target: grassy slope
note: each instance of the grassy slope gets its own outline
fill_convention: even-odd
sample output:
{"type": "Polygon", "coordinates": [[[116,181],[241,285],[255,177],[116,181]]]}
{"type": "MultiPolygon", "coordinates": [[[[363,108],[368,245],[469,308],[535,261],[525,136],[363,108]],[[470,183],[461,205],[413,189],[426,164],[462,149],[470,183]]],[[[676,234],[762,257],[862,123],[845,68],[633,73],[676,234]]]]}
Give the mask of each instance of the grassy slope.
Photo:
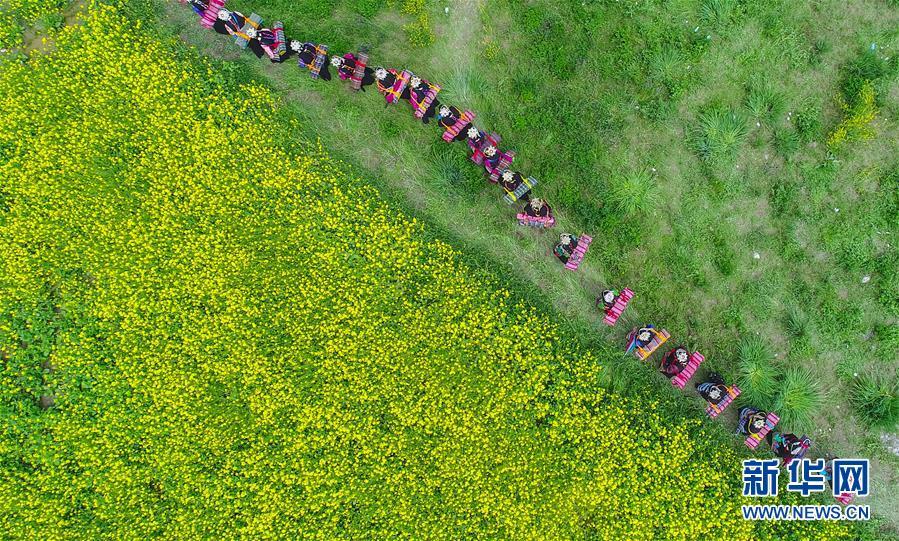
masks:
{"type": "MultiPolygon", "coordinates": [[[[876,40],[880,57],[890,56],[896,45],[897,10],[884,3],[861,4],[848,11],[825,2],[801,7],[779,3],[717,3],[717,12],[684,1],[660,9],[653,3],[622,6],[468,1],[451,3],[449,17],[433,13],[437,42],[427,50],[413,50],[406,44],[400,15],[344,2],[289,4],[272,1],[234,2],[234,8],[281,16],[287,27],[305,29],[301,38],[327,41],[336,50],[352,49],[356,43],[372,44],[373,57],[391,65],[411,67],[445,86],[442,98],[476,109],[485,126],[497,129],[518,152],[522,169],[541,178],[541,190],[560,212],[560,230],[588,230],[598,239],[581,274],[564,273],[547,254],[554,235],[518,229],[495,188],[486,185],[464,157],[464,149],[439,142],[435,128],[422,127],[405,111],[380,111],[378,96],[349,94],[342,84],[315,84],[300,70],[261,63],[237,52],[226,39],[198,32],[182,9],[169,13],[184,37],[218,58],[241,59],[283,93],[286,105],[316,125],[314,132],[349,160],[384,179],[384,189],[406,199],[413,209],[474,252],[488,255],[497,269],[531,286],[580,328],[620,343],[626,324],[612,331],[600,328],[591,295],[609,283],[636,287],[640,298],[626,318],[650,317],[708,356],[708,365],[735,376],[741,337],[757,334],[767,345],[778,373],[788,366],[810,366],[826,396],[827,409],[815,417],[817,447],[884,458],[882,471],[890,472],[897,463],[883,452],[874,433],[867,433],[847,417],[846,384],[857,372],[890,370],[896,363],[896,340],[883,330],[895,329],[896,164],[897,88],[895,77],[879,83],[881,112],[875,141],[851,145],[829,161],[822,141],[837,119],[834,103],[845,67],[876,40]],[[744,118],[748,130],[733,149],[704,162],[697,152],[700,116],[718,109],[744,118]],[[657,204],[632,215],[620,213],[623,179],[645,171],[657,204]],[[843,17],[824,27],[817,22],[838,9],[843,17]]],[[[889,478],[882,480],[878,510],[897,519],[899,502],[889,478]]],[[[615,381],[624,387],[636,370],[615,381]]]]}

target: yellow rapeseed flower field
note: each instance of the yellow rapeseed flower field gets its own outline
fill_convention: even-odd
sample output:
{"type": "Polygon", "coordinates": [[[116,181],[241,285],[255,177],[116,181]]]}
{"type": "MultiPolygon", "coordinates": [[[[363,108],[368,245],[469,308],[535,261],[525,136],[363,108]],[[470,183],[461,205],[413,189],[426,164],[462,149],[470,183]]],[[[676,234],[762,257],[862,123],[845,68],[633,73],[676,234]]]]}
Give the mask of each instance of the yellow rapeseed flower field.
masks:
{"type": "Polygon", "coordinates": [[[568,344],[544,315],[513,300],[499,285],[463,264],[454,248],[428,238],[422,225],[403,216],[316,146],[285,139],[272,96],[257,85],[230,91],[205,79],[214,67],[189,64],[108,5],[90,5],[84,24],[61,32],[54,52],[0,68],[0,347],[4,361],[0,381],[0,532],[12,539],[746,539],[847,539],[847,527],[834,523],[752,524],[740,519],[739,457],[699,421],[662,418],[654,403],[625,400],[596,388],[600,360],[568,344]],[[53,396],[53,407],[40,409],[39,397],[53,396]]]}

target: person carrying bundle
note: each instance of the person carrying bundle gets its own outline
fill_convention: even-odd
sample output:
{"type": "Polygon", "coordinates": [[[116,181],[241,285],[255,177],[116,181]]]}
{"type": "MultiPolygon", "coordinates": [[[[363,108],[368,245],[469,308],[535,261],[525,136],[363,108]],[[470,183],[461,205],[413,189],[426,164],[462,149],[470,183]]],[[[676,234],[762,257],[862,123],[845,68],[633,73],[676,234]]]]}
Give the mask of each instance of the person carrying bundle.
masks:
{"type": "Polygon", "coordinates": [[[361,59],[351,53],[347,53],[341,57],[336,55],[331,57],[331,64],[337,71],[339,78],[344,81],[349,80],[352,82],[358,66],[362,66],[361,78],[359,80],[359,89],[364,91],[364,87],[373,84],[375,81],[374,70],[361,63],[361,59]]]}
{"type": "Polygon", "coordinates": [[[541,198],[533,198],[525,204],[523,211],[517,214],[519,225],[541,228],[548,228],[553,226],[555,222],[551,209],[541,198]]]}
{"type": "MultiPolygon", "coordinates": [[[[484,156],[483,164],[488,175],[490,182],[497,183],[500,179],[500,175],[508,171],[515,157],[515,151],[500,151],[496,146],[499,142],[499,137],[495,134],[491,134],[484,146],[483,150],[484,156]]],[[[516,175],[519,181],[519,186],[517,190],[517,194],[521,194],[537,185],[537,181],[533,176],[526,179],[519,174],[516,175]]],[[[520,195],[516,195],[516,197],[512,197],[510,203],[520,199],[520,195]]]]}
{"type": "Polygon", "coordinates": [[[220,9],[217,14],[217,18],[212,27],[214,31],[220,34],[225,35],[233,36],[239,32],[244,26],[247,20],[246,16],[236,11],[230,11],[226,9],[220,9]]]}
{"type": "Polygon", "coordinates": [[[249,47],[258,58],[262,58],[263,54],[267,55],[272,63],[280,63],[289,56],[289,53],[284,35],[283,26],[282,22],[275,22],[270,29],[266,28],[260,29],[257,33],[256,40],[250,42],[249,47]]]}
{"type": "Polygon", "coordinates": [[[567,264],[578,245],[578,238],[570,234],[564,233],[560,235],[560,241],[554,246],[553,251],[554,255],[563,263],[567,264]]]}
{"type": "Polygon", "coordinates": [[[552,218],[552,212],[551,207],[540,198],[535,197],[529,200],[524,206],[523,211],[527,216],[537,218],[552,218]]]}
{"type": "Polygon", "coordinates": [[[331,76],[328,69],[327,54],[328,47],[322,44],[316,45],[310,42],[303,43],[298,40],[290,40],[290,49],[297,54],[297,62],[299,66],[308,68],[313,79],[321,79],[327,81],[331,81],[331,76]]]}
{"type": "Polygon", "coordinates": [[[716,418],[722,412],[741,394],[741,390],[736,385],[728,386],[723,378],[719,373],[711,372],[705,381],[695,385],[700,396],[708,402],[706,409],[707,414],[712,418],[716,418]]]}
{"type": "Polygon", "coordinates": [[[202,17],[206,11],[209,7],[208,3],[204,0],[187,0],[182,2],[189,5],[196,14],[202,17]]]}
{"type": "Polygon", "coordinates": [[[603,291],[596,301],[596,306],[601,307],[604,313],[603,323],[610,326],[614,326],[629,304],[630,300],[634,297],[634,292],[626,286],[620,293],[616,290],[610,289],[603,291]]]}
{"type": "Polygon", "coordinates": [[[224,7],[226,0],[185,0],[200,18],[200,25],[205,29],[213,28],[220,16],[220,11],[228,12],[224,7]]]}
{"type": "Polygon", "coordinates": [[[695,386],[699,395],[709,403],[716,405],[720,404],[728,394],[729,389],[721,375],[717,373],[713,372],[708,375],[708,381],[701,383],[696,383],[695,386]]]}
{"type": "Polygon", "coordinates": [[[461,141],[466,139],[468,131],[472,126],[472,122],[475,116],[471,111],[462,112],[454,106],[441,104],[438,108],[438,112],[436,117],[440,126],[444,128],[445,132],[442,137],[446,142],[461,141]]]}
{"type": "Polygon", "coordinates": [[[499,177],[499,183],[505,192],[504,199],[508,204],[513,204],[520,200],[528,201],[530,198],[530,193],[533,187],[538,183],[533,177],[525,178],[520,173],[505,169],[499,177]]]}
{"type": "MultiPolygon", "coordinates": [[[[836,455],[825,459],[825,468],[823,473],[826,480],[832,491],[833,491],[834,476],[833,471],[835,460],[840,459],[836,455]]],[[[851,504],[854,498],[853,494],[848,492],[842,492],[834,498],[840,503],[844,505],[848,505],[851,504]]]]}
{"type": "Polygon", "coordinates": [[[257,34],[259,32],[262,20],[261,17],[254,13],[249,18],[239,12],[221,9],[218,13],[217,19],[212,27],[217,33],[232,36],[237,46],[243,49],[253,43],[253,47],[258,48],[257,34]]]}
{"type": "Polygon", "coordinates": [[[782,459],[784,465],[788,464],[794,460],[803,458],[807,452],[811,445],[811,440],[805,436],[799,437],[791,433],[774,433],[773,431],[768,433],[767,438],[768,443],[772,446],[772,450],[776,456],[782,459]]]}
{"type": "Polygon", "coordinates": [[[660,367],[660,372],[670,379],[681,373],[688,365],[690,355],[688,350],[681,345],[668,351],[663,358],[660,367]]]}
{"type": "Polygon", "coordinates": [[[388,104],[394,103],[402,99],[409,99],[410,95],[410,91],[408,87],[409,78],[411,78],[411,73],[405,70],[399,73],[393,69],[386,69],[382,67],[378,67],[374,72],[378,91],[383,95],[388,104]]]}
{"type": "Polygon", "coordinates": [[[608,312],[614,305],[619,295],[618,291],[613,289],[604,290],[598,298],[597,297],[596,304],[598,308],[602,304],[603,311],[608,312]]]}
{"type": "Polygon", "coordinates": [[[650,345],[655,337],[657,332],[653,325],[646,325],[640,328],[632,330],[628,338],[628,342],[626,354],[639,348],[645,348],[650,345]]]}
{"type": "Polygon", "coordinates": [[[654,325],[646,324],[639,328],[634,328],[628,335],[626,339],[627,345],[625,353],[631,353],[637,358],[642,361],[646,361],[655,351],[670,339],[670,333],[664,329],[656,329],[654,325]]]}
{"type": "MultiPolygon", "coordinates": [[[[472,152],[476,154],[481,153],[481,148],[486,138],[486,134],[473,125],[466,130],[466,141],[472,152]]],[[[479,165],[483,162],[477,162],[479,165]]]]}
{"type": "Polygon", "coordinates": [[[428,124],[431,118],[435,116],[435,111],[439,104],[435,98],[441,89],[439,85],[433,84],[416,76],[412,76],[409,83],[409,101],[413,108],[415,117],[421,119],[424,124],[428,124]]]}
{"type": "MultiPolygon", "coordinates": [[[[508,193],[516,193],[524,184],[525,178],[518,172],[514,172],[509,169],[502,171],[500,183],[501,187],[508,193]]],[[[521,195],[517,196],[517,199],[527,201],[530,199],[529,195],[530,189],[529,187],[527,190],[522,192],[521,195]]]]}
{"type": "Polygon", "coordinates": [[[762,410],[748,406],[746,406],[740,409],[737,429],[737,433],[749,436],[758,435],[765,429],[766,424],[766,420],[768,413],[762,410]]]}

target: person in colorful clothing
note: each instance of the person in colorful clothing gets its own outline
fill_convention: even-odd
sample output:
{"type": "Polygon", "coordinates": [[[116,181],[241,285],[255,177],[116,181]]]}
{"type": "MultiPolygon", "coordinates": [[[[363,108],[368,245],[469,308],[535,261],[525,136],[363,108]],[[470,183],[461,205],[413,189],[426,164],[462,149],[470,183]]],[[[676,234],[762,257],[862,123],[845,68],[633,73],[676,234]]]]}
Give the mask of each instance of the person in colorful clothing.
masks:
{"type": "Polygon", "coordinates": [[[208,5],[206,1],[202,0],[187,0],[187,4],[192,8],[195,13],[202,16],[204,12],[208,9],[208,5]]]}
{"type": "Polygon", "coordinates": [[[533,198],[525,205],[523,210],[526,215],[534,217],[543,218],[552,216],[551,208],[541,198],[533,198]]]}
{"type": "MultiPolygon", "coordinates": [[[[393,87],[397,80],[397,74],[396,70],[379,67],[374,71],[374,74],[379,92],[386,95],[387,93],[392,91],[393,87]]],[[[409,99],[410,93],[409,85],[407,85],[400,94],[399,99],[409,99]]]]}
{"type": "Polygon", "coordinates": [[[619,295],[619,291],[612,289],[604,290],[598,298],[597,297],[596,304],[598,308],[601,303],[603,311],[608,312],[614,305],[619,295]]]}
{"type": "Polygon", "coordinates": [[[626,353],[630,353],[639,348],[645,348],[652,343],[653,339],[658,335],[654,325],[647,324],[642,327],[633,329],[627,338],[628,342],[626,353]]]}
{"type": "MultiPolygon", "coordinates": [[[[472,150],[479,149],[484,142],[486,136],[484,133],[474,126],[472,126],[467,129],[466,133],[468,145],[472,150]]],[[[495,154],[495,148],[494,151],[495,154]]]]}
{"type": "Polygon", "coordinates": [[[660,367],[660,371],[669,378],[673,378],[679,374],[687,367],[689,360],[689,351],[681,345],[668,351],[663,358],[660,367]]]}
{"type": "Polygon", "coordinates": [[[259,58],[266,56],[274,63],[279,63],[288,58],[291,52],[284,41],[283,27],[280,22],[276,22],[274,28],[265,28],[259,29],[256,33],[256,39],[251,40],[248,45],[251,50],[259,58]]]}
{"type": "MultiPolygon", "coordinates": [[[[514,172],[510,170],[504,170],[500,178],[500,186],[506,191],[514,194],[517,189],[524,183],[524,177],[518,172],[514,172]]],[[[530,189],[520,197],[521,200],[528,201],[530,197],[530,189]]]]}
{"type": "MultiPolygon", "coordinates": [[[[414,101],[419,104],[423,102],[427,96],[429,91],[436,88],[426,81],[423,81],[420,77],[412,76],[409,83],[410,91],[409,101],[414,101]]],[[[439,105],[439,103],[435,98],[430,104],[421,119],[424,124],[428,124],[434,116],[439,105]]]]}
{"type": "Polygon", "coordinates": [[[791,433],[774,433],[773,431],[768,433],[767,438],[768,443],[771,444],[774,454],[787,462],[795,458],[803,456],[807,448],[804,441],[799,437],[791,433]]]}
{"type": "Polygon", "coordinates": [[[700,383],[697,382],[695,386],[700,396],[710,403],[717,405],[721,403],[728,394],[729,389],[721,375],[717,373],[713,372],[709,374],[707,381],[700,383]]]}
{"type": "MultiPolygon", "coordinates": [[[[455,125],[457,121],[461,118],[462,112],[454,106],[442,104],[437,107],[438,112],[436,116],[438,122],[443,129],[448,129],[455,125]]],[[[463,126],[453,140],[458,141],[464,140],[467,136],[469,130],[473,125],[469,122],[463,126]]]]}
{"type": "MultiPolygon", "coordinates": [[[[351,79],[355,70],[358,61],[355,55],[351,53],[347,53],[342,57],[336,55],[331,57],[331,64],[337,71],[338,75],[341,80],[347,80],[351,79]]],[[[364,91],[364,87],[373,84],[375,81],[374,70],[365,66],[363,76],[361,82],[360,90],[364,91]]]]}
{"type": "Polygon", "coordinates": [[[213,26],[213,30],[220,34],[227,35],[233,35],[239,31],[245,24],[247,19],[244,15],[236,11],[230,11],[226,9],[220,9],[217,15],[217,19],[213,26]]]}
{"type": "Polygon", "coordinates": [[[578,245],[578,240],[576,236],[566,233],[560,234],[560,241],[555,246],[553,250],[554,255],[564,264],[568,262],[578,245]]]}
{"type": "MultiPolygon", "coordinates": [[[[310,42],[303,43],[298,40],[290,40],[290,49],[298,56],[298,60],[301,64],[299,65],[308,67],[313,65],[317,56],[317,52],[315,44],[310,42]]],[[[318,75],[319,78],[325,81],[331,81],[331,76],[328,67],[328,62],[324,62],[318,75]]]]}
{"type": "Polygon", "coordinates": [[[738,422],[737,433],[745,435],[753,435],[757,434],[763,430],[766,424],[767,412],[749,406],[740,409],[738,422]]]}

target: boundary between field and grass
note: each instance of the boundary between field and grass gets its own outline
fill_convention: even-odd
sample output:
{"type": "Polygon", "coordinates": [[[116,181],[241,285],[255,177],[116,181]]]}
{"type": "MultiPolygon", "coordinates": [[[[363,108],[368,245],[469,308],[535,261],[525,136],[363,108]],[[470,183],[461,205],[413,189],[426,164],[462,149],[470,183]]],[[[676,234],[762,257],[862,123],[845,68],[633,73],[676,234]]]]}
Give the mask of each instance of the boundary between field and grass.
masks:
{"type": "MultiPolygon", "coordinates": [[[[583,328],[588,327],[588,326],[584,324],[575,324],[571,330],[575,332],[577,336],[582,337],[582,335],[581,331],[586,330],[583,328]]],[[[457,235],[455,235],[450,232],[445,228],[440,228],[440,232],[446,236],[455,239],[457,235]]],[[[588,341],[590,343],[595,347],[600,344],[599,343],[601,339],[603,343],[604,342],[606,342],[599,337],[595,335],[594,335],[596,339],[588,341]]],[[[523,298],[527,298],[530,303],[532,296],[533,295],[529,294],[527,295],[522,295],[523,298]]],[[[600,349],[611,349],[610,345],[606,343],[604,343],[602,348],[600,349]]],[[[290,57],[291,53],[289,52],[288,51],[288,56],[282,60],[282,62],[272,62],[275,63],[283,63],[283,61],[290,57]]],[[[481,269],[484,262],[480,260],[480,264],[475,267],[481,269]]],[[[291,41],[289,37],[284,37],[287,42],[291,41]]],[[[332,51],[330,53],[339,56],[341,55],[332,51]]],[[[546,301],[546,299],[540,299],[544,302],[539,303],[543,305],[546,301]]],[[[369,62],[369,66],[376,65],[375,63],[369,62]]],[[[730,412],[730,416],[732,417],[734,412],[732,412],[734,411],[730,412]]],[[[523,284],[515,284],[519,287],[523,284]]],[[[260,59],[265,59],[266,57],[264,56],[260,59]]],[[[326,63],[325,69],[327,69],[327,65],[326,63]]],[[[567,320],[563,318],[563,321],[567,321],[567,320]]],[[[643,382],[639,382],[641,383],[641,388],[643,382]]],[[[629,382],[633,384],[633,381],[629,382]]],[[[226,37],[231,37],[230,35],[226,37]]],[[[649,379],[648,377],[644,379],[649,379]]],[[[489,131],[486,132],[489,133],[489,131]]],[[[517,279],[516,282],[518,281],[517,279]]]]}
{"type": "MultiPolygon", "coordinates": [[[[592,326],[579,319],[556,318],[556,324],[574,337],[584,347],[605,351],[614,352],[615,348],[609,344],[607,340],[597,334],[592,326]]],[[[545,292],[530,287],[525,280],[514,274],[506,274],[503,278],[517,300],[533,305],[542,311],[550,313],[557,311],[552,305],[545,292]]],[[[399,207],[413,217],[424,215],[421,211],[410,205],[399,189],[378,179],[379,191],[390,203],[399,207]]],[[[459,252],[464,261],[479,272],[496,273],[496,262],[494,258],[479,251],[466,250],[459,252]]],[[[450,229],[439,224],[429,224],[431,232],[428,236],[449,239],[451,243],[459,245],[461,238],[450,229]]],[[[641,376],[637,382],[641,388],[652,383],[651,374],[644,371],[635,371],[627,374],[630,383],[635,383],[634,376],[638,374],[641,376]]],[[[663,400],[662,404],[666,409],[672,406],[669,400],[663,400]]],[[[683,408],[670,408],[674,411],[683,412],[683,408]]],[[[695,413],[695,409],[690,408],[691,415],[695,413]]],[[[742,450],[742,445],[733,444],[742,450]]],[[[352,161],[347,157],[343,161],[352,161]]]]}

